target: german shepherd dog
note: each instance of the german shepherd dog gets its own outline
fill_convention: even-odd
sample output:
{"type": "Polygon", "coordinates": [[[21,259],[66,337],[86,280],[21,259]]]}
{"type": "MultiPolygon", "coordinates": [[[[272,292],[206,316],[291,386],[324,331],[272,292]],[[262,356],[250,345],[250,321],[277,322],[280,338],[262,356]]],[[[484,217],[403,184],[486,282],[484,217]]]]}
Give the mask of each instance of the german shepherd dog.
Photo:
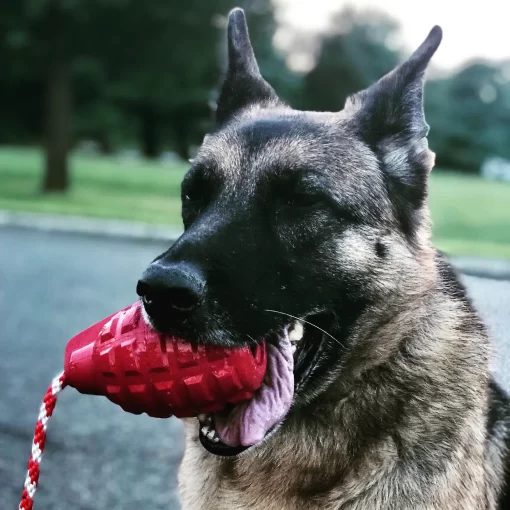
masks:
{"type": "Polygon", "coordinates": [[[228,68],[217,106],[217,129],[206,137],[182,184],[183,235],[150,265],[137,285],[146,319],[154,328],[200,343],[236,347],[266,340],[268,364],[263,386],[251,400],[186,422],[187,444],[179,479],[184,509],[358,509],[472,510],[510,508],[507,473],[510,429],[510,401],[490,377],[491,348],[485,329],[449,264],[432,246],[427,198],[427,180],[435,159],[427,144],[428,127],[422,110],[424,72],[443,35],[437,26],[409,59],[369,88],[348,98],[343,112],[300,112],[285,105],[259,73],[242,9],[234,9],[228,18],[228,68]]]}

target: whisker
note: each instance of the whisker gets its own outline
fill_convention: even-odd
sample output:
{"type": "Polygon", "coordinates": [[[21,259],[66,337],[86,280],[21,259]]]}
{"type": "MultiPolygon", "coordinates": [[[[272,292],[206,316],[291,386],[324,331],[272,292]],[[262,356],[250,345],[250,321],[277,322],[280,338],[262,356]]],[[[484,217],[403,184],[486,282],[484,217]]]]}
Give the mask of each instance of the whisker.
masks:
{"type": "Polygon", "coordinates": [[[248,338],[254,342],[254,343],[258,343],[256,341],[251,335],[247,334],[248,338]]]}
{"type": "Polygon", "coordinates": [[[279,311],[269,309],[265,309],[265,311],[271,312],[288,316],[296,320],[298,320],[310,325],[316,328],[325,334],[337,343],[343,348],[345,348],[345,347],[342,342],[341,342],[326,331],[318,326],[308,321],[301,317],[297,317],[287,313],[279,311]]]}

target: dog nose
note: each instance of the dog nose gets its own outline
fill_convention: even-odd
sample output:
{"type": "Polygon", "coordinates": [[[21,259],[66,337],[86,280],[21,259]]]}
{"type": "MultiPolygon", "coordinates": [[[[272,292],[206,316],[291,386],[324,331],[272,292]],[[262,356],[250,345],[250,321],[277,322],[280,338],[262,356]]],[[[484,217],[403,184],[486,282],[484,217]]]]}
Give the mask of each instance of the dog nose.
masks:
{"type": "Polygon", "coordinates": [[[205,286],[205,279],[198,268],[189,264],[165,264],[160,261],[156,261],[149,266],[138,282],[136,291],[143,301],[145,309],[151,318],[163,320],[168,317],[169,312],[175,312],[184,315],[189,313],[197,307],[202,297],[205,286]]]}

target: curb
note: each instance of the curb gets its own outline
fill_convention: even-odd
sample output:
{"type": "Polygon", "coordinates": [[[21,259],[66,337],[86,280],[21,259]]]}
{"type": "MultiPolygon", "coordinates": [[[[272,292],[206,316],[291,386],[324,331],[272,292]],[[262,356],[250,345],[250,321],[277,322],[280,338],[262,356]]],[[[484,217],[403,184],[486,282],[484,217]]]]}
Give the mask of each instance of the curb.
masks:
{"type": "Polygon", "coordinates": [[[465,275],[470,276],[500,280],[510,280],[510,261],[506,260],[486,258],[469,257],[459,256],[447,256],[450,261],[456,268],[459,271],[465,275]]]}
{"type": "MultiPolygon", "coordinates": [[[[35,213],[0,210],[0,227],[14,227],[47,232],[56,232],[133,240],[160,242],[167,242],[175,240],[182,234],[182,229],[158,224],[151,224],[119,220],[111,220],[59,215],[51,215],[35,213]]],[[[446,255],[457,270],[466,275],[501,280],[510,280],[510,260],[505,260],[458,256],[450,256],[446,255]]]]}
{"type": "Polygon", "coordinates": [[[88,235],[92,236],[138,240],[166,242],[177,239],[182,233],[182,229],[155,224],[154,225],[141,222],[134,222],[119,220],[110,220],[89,218],[74,216],[54,215],[0,210],[0,226],[21,228],[46,232],[57,232],[88,235]]]}

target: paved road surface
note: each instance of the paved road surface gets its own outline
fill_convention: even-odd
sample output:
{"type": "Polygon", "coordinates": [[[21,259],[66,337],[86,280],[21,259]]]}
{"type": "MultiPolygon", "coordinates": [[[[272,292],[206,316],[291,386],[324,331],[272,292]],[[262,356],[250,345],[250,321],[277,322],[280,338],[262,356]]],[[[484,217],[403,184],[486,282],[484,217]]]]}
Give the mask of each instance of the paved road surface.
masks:
{"type": "MultiPolygon", "coordinates": [[[[17,508],[31,442],[34,422],[42,396],[51,378],[61,369],[63,349],[69,337],[97,320],[135,300],[134,282],[143,269],[164,247],[160,244],[147,244],[0,228],[0,508],[5,510],[17,508]]],[[[182,432],[178,420],[158,420],[128,415],[105,399],[83,396],[69,389],[62,394],[52,422],[41,474],[41,488],[38,492],[36,508],[40,510],[151,510],[180,508],[175,493],[176,467],[182,452],[182,432]]],[[[494,332],[501,355],[494,368],[504,377],[503,364],[510,366],[510,282],[466,278],[467,284],[494,332]]],[[[505,384],[510,389],[510,378],[507,373],[505,384]]]]}

